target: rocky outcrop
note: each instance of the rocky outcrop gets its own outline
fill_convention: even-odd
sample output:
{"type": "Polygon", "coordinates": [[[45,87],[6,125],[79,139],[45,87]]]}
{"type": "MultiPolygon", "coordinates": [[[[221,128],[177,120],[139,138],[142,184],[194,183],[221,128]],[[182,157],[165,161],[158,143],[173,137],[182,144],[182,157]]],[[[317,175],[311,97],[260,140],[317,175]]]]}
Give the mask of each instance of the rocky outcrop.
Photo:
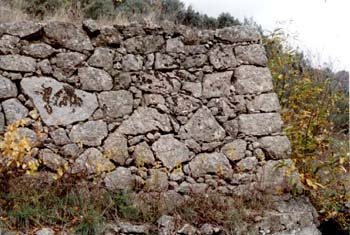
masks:
{"type": "MultiPolygon", "coordinates": [[[[38,148],[32,157],[40,159],[49,172],[68,166],[71,172],[100,177],[108,190],[129,190],[135,193],[167,193],[169,204],[188,198],[193,192],[202,193],[219,192],[231,198],[238,195],[247,197],[257,192],[271,195],[277,199],[284,208],[271,210],[255,222],[263,234],[315,234],[314,214],[308,201],[302,200],[295,203],[287,197],[292,188],[301,190],[300,180],[289,157],[291,150],[290,143],[283,132],[278,97],[273,91],[272,77],[267,67],[267,59],[258,31],[246,26],[237,26],[213,31],[192,29],[177,25],[157,26],[99,26],[95,21],[85,21],[83,25],[59,22],[40,23],[24,22],[0,24],[0,133],[8,125],[19,119],[26,119],[29,126],[21,129],[22,133],[29,137],[38,148]]],[[[196,228],[188,224],[176,230],[181,234],[219,234],[221,228],[208,224],[196,228]]],[[[123,224],[118,226],[119,231],[127,234],[148,232],[148,228],[123,224]]],[[[174,230],[172,218],[163,217],[158,221],[162,235],[174,230]]]]}

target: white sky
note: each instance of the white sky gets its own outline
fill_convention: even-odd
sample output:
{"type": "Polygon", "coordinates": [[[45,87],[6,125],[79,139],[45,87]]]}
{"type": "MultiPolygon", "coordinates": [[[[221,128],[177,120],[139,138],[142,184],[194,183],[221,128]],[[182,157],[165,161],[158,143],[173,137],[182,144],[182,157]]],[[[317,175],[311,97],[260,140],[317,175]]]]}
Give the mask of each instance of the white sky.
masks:
{"type": "Polygon", "coordinates": [[[282,28],[293,35],[298,36],[292,43],[297,47],[302,48],[306,55],[310,57],[316,67],[326,63],[331,64],[335,71],[343,69],[350,70],[350,0],[182,0],[188,5],[192,5],[195,10],[213,16],[217,16],[223,12],[228,12],[235,17],[241,20],[245,17],[252,18],[266,30],[272,30],[278,27],[282,28]]]}

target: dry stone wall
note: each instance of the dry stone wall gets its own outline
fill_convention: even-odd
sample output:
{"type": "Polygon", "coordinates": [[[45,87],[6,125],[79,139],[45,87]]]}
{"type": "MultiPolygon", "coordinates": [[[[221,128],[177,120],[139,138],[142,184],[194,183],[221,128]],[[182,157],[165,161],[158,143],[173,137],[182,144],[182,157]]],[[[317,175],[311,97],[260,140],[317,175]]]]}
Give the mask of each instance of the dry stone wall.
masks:
{"type": "MultiPolygon", "coordinates": [[[[288,156],[291,151],[290,143],[281,130],[282,123],[278,98],[273,89],[271,74],[266,66],[267,60],[259,33],[252,28],[240,26],[215,30],[199,30],[168,24],[161,27],[133,25],[125,26],[101,26],[93,21],[86,21],[81,25],[59,22],[40,23],[22,22],[0,24],[0,129],[3,133],[6,126],[19,119],[28,119],[29,126],[21,129],[22,133],[29,137],[38,150],[31,156],[42,160],[46,170],[52,172],[69,162],[73,173],[83,172],[89,175],[101,174],[107,188],[111,190],[126,189],[142,191],[168,192],[175,198],[184,194],[218,191],[228,195],[249,195],[257,191],[280,195],[294,187],[301,189],[297,174],[285,176],[292,163],[288,156]],[[41,136],[36,134],[39,125],[41,136]]],[[[307,229],[314,228],[312,208],[308,203],[304,203],[300,213],[310,221],[306,225],[304,219],[298,218],[286,225],[284,230],[293,229],[301,224],[307,229]]]]}

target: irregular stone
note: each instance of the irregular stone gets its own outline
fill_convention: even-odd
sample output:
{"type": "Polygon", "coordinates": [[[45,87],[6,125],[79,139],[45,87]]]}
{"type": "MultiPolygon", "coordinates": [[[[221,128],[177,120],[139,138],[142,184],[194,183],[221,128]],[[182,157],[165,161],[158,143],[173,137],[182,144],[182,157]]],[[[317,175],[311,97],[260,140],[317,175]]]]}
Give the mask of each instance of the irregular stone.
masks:
{"type": "Polygon", "coordinates": [[[68,52],[66,53],[61,53],[57,54],[54,58],[51,59],[51,63],[53,67],[54,73],[54,77],[58,79],[60,81],[68,82],[72,82],[69,77],[73,75],[79,65],[81,65],[83,61],[87,58],[86,55],[76,52],[68,52]]]}
{"type": "Polygon", "coordinates": [[[139,36],[127,39],[123,43],[125,47],[129,53],[138,54],[147,54],[156,52],[162,49],[162,48],[165,43],[164,38],[160,35],[150,35],[145,37],[139,36]]]}
{"type": "Polygon", "coordinates": [[[65,145],[70,143],[71,142],[65,130],[66,129],[60,128],[57,129],[49,133],[51,137],[56,145],[65,145]]]}
{"type": "Polygon", "coordinates": [[[200,231],[202,235],[206,235],[221,234],[222,230],[220,227],[216,226],[215,226],[211,224],[205,223],[207,224],[204,224],[200,227],[200,231]]]}
{"type": "Polygon", "coordinates": [[[17,47],[19,44],[20,39],[17,37],[16,37],[9,35],[3,35],[0,40],[0,53],[5,55],[8,54],[17,54],[19,53],[19,49],[17,47]]]}
{"type": "Polygon", "coordinates": [[[145,190],[148,191],[152,191],[163,192],[167,190],[168,188],[168,178],[167,173],[166,173],[159,169],[151,169],[149,170],[150,176],[150,178],[146,180],[145,190]]]}
{"type": "Polygon", "coordinates": [[[133,176],[130,169],[123,167],[117,167],[113,172],[107,173],[105,179],[104,177],[104,182],[108,190],[114,191],[117,190],[132,190],[135,186],[136,181],[135,180],[135,176],[133,176]]]}
{"type": "Polygon", "coordinates": [[[68,161],[63,158],[59,155],[53,152],[52,150],[48,149],[41,149],[40,152],[39,157],[43,164],[44,165],[54,171],[57,171],[60,167],[63,168],[68,164],[68,161]]]}
{"type": "Polygon", "coordinates": [[[219,38],[219,39],[233,43],[238,42],[247,42],[258,41],[260,40],[260,36],[259,32],[255,29],[251,27],[247,26],[231,26],[233,27],[228,27],[220,29],[215,30],[215,37],[219,38]]]}
{"type": "Polygon", "coordinates": [[[31,36],[40,32],[42,28],[41,24],[30,21],[20,21],[18,22],[13,22],[0,24],[0,32],[2,31],[7,34],[14,36],[19,36],[17,37],[23,38],[31,36]]]}
{"type": "Polygon", "coordinates": [[[122,60],[122,65],[123,71],[138,71],[142,70],[143,62],[143,57],[139,55],[128,54],[124,56],[122,60]]]}
{"type": "Polygon", "coordinates": [[[248,157],[241,160],[237,163],[237,168],[238,166],[239,171],[251,171],[255,170],[258,164],[258,160],[254,157],[248,157]]]}
{"type": "Polygon", "coordinates": [[[197,98],[201,97],[202,95],[202,84],[199,82],[183,82],[182,89],[186,91],[190,92],[191,95],[197,98]]]}
{"type": "Polygon", "coordinates": [[[185,53],[185,48],[184,44],[180,38],[178,37],[176,38],[171,38],[166,41],[166,52],[169,53],[185,53]]]}
{"type": "Polygon", "coordinates": [[[173,135],[162,135],[159,140],[156,141],[152,146],[152,150],[154,151],[157,158],[160,159],[164,166],[165,166],[170,170],[171,170],[175,167],[181,165],[182,163],[190,160],[190,152],[186,146],[186,145],[174,138],[173,135]]]}
{"type": "Polygon", "coordinates": [[[208,56],[204,54],[199,54],[197,55],[187,56],[185,60],[181,65],[185,68],[187,69],[191,68],[202,67],[207,62],[208,58],[208,56]]]}
{"type": "Polygon", "coordinates": [[[53,72],[53,70],[50,63],[48,59],[47,59],[40,61],[37,65],[38,69],[42,72],[40,73],[46,75],[51,75],[53,72]]]}
{"type": "Polygon", "coordinates": [[[146,225],[134,225],[130,223],[123,222],[119,222],[120,231],[123,233],[130,234],[142,234],[146,235],[149,234],[149,227],[146,225]]]}
{"type": "Polygon", "coordinates": [[[29,77],[23,79],[21,82],[21,86],[25,94],[29,96],[34,103],[35,107],[39,112],[42,119],[46,125],[67,125],[78,121],[82,121],[87,119],[91,116],[98,106],[97,99],[95,95],[74,88],[66,84],[58,82],[54,79],[47,77],[29,77]]]}
{"type": "Polygon", "coordinates": [[[73,126],[69,134],[70,139],[75,143],[81,143],[88,146],[97,146],[101,145],[102,140],[108,135],[107,125],[104,121],[100,120],[98,121],[88,121],[84,123],[78,124],[73,126]]]}
{"type": "Polygon", "coordinates": [[[232,71],[228,71],[226,72],[207,74],[205,75],[203,81],[203,97],[207,98],[222,97],[230,95],[231,81],[233,73],[232,71]]]}
{"type": "Polygon", "coordinates": [[[219,176],[222,176],[226,178],[230,178],[231,177],[233,172],[230,164],[228,159],[221,153],[214,152],[212,153],[203,153],[196,155],[194,159],[189,163],[190,173],[193,177],[197,177],[196,178],[205,176],[207,174],[215,174],[219,176]]]}
{"type": "Polygon", "coordinates": [[[179,67],[174,58],[169,55],[166,54],[156,53],[155,62],[155,69],[158,70],[165,70],[174,69],[179,67]]]}
{"type": "Polygon", "coordinates": [[[127,140],[125,136],[121,134],[117,131],[113,132],[114,133],[109,134],[107,138],[104,142],[103,149],[104,147],[104,154],[108,156],[111,159],[121,165],[125,164],[125,162],[127,159],[129,155],[128,154],[128,149],[127,140]]]}
{"type": "Polygon", "coordinates": [[[238,134],[239,128],[238,124],[238,120],[237,119],[233,119],[233,120],[226,121],[223,126],[224,126],[225,131],[233,138],[236,138],[238,134]]]}
{"type": "Polygon", "coordinates": [[[138,135],[153,131],[157,131],[170,132],[172,129],[168,116],[164,114],[160,114],[157,110],[153,108],[149,108],[139,107],[129,118],[122,123],[118,129],[120,133],[131,135],[138,135]]]}
{"type": "Polygon", "coordinates": [[[244,66],[239,66],[235,71],[234,75],[236,79],[236,81],[234,85],[236,90],[239,94],[246,94],[257,93],[268,92],[272,90],[273,88],[272,79],[271,74],[268,68],[254,67],[256,66],[246,65],[242,65],[244,66]]]}
{"type": "Polygon", "coordinates": [[[36,68],[36,60],[30,57],[18,55],[0,55],[0,69],[8,71],[19,72],[35,72],[36,68]]]}
{"type": "Polygon", "coordinates": [[[219,70],[232,69],[238,65],[238,63],[236,59],[233,51],[233,47],[228,45],[215,45],[209,52],[209,58],[210,62],[214,67],[215,69],[219,70]]]}
{"type": "Polygon", "coordinates": [[[262,45],[258,44],[254,44],[250,45],[244,46],[239,46],[235,47],[235,50],[236,58],[244,63],[253,65],[266,66],[267,64],[267,58],[264,47],[262,45]]]}
{"type": "Polygon", "coordinates": [[[75,25],[71,23],[65,22],[50,22],[44,26],[45,39],[49,44],[57,46],[58,45],[74,51],[82,52],[86,50],[88,51],[93,50],[93,47],[88,36],[82,29],[82,28],[75,25]]]}
{"type": "Polygon", "coordinates": [[[284,160],[275,161],[273,160],[267,161],[263,166],[258,169],[257,176],[259,180],[258,189],[264,192],[278,195],[282,192],[290,192],[295,187],[299,192],[302,190],[302,186],[299,175],[291,159],[286,159],[284,160]]]}
{"type": "Polygon", "coordinates": [[[283,123],[281,119],[280,114],[276,113],[264,113],[262,114],[242,114],[238,116],[239,133],[240,132],[241,132],[247,135],[254,135],[258,136],[267,135],[280,132],[283,123]]]}
{"type": "Polygon", "coordinates": [[[208,51],[207,47],[204,45],[186,45],[185,48],[186,53],[191,55],[202,54],[206,54],[208,51]]]}
{"type": "Polygon", "coordinates": [[[177,233],[177,234],[190,235],[194,235],[198,234],[198,230],[193,226],[189,224],[185,224],[177,233]]]}
{"type": "Polygon", "coordinates": [[[6,120],[6,124],[8,125],[14,123],[15,121],[24,119],[28,114],[28,110],[18,99],[14,98],[10,99],[9,99],[2,102],[2,105],[6,120]]]}
{"type": "Polygon", "coordinates": [[[111,26],[104,26],[100,28],[100,32],[96,39],[94,43],[97,46],[110,46],[114,47],[120,45],[122,38],[122,37],[120,33],[115,27],[111,26]]]}
{"type": "Polygon", "coordinates": [[[98,91],[111,90],[113,86],[113,80],[111,76],[106,72],[103,70],[98,69],[91,67],[84,67],[78,69],[78,75],[81,86],[81,89],[91,91],[98,91]]]}
{"type": "Polygon", "coordinates": [[[16,84],[11,81],[11,80],[0,75],[0,99],[3,99],[15,97],[17,96],[17,89],[16,84]]]}
{"type": "Polygon", "coordinates": [[[35,232],[35,235],[53,235],[55,234],[54,230],[53,230],[50,228],[43,228],[39,229],[39,230],[35,232]]]}
{"type": "Polygon", "coordinates": [[[287,137],[285,136],[267,136],[259,139],[258,142],[261,143],[261,147],[267,152],[272,159],[282,159],[287,158],[290,156],[292,149],[291,150],[291,145],[287,137]]]}
{"type": "Polygon", "coordinates": [[[170,83],[168,78],[163,74],[159,73],[155,74],[147,73],[142,73],[137,82],[137,86],[140,90],[152,93],[167,94],[171,93],[173,91],[173,87],[170,83]]]}
{"type": "Polygon", "coordinates": [[[203,106],[204,107],[200,108],[182,128],[183,132],[184,131],[191,137],[195,140],[201,142],[212,142],[222,140],[225,136],[225,131],[218,123],[207,107],[203,106]]]}
{"type": "Polygon", "coordinates": [[[4,112],[0,112],[0,134],[3,134],[5,131],[5,117],[3,113],[4,112]]]}
{"type": "Polygon", "coordinates": [[[114,77],[115,84],[114,89],[128,89],[130,87],[131,81],[131,77],[130,73],[121,73],[114,77]]]}
{"type": "Polygon", "coordinates": [[[137,165],[141,167],[145,166],[146,165],[152,165],[155,161],[154,155],[150,148],[146,142],[142,142],[137,145],[136,145],[135,149],[133,153],[133,157],[135,160],[137,165]]]}
{"type": "Polygon", "coordinates": [[[75,161],[75,162],[72,167],[72,172],[73,174],[78,173],[83,173],[88,175],[95,174],[100,174],[107,171],[107,172],[113,170],[115,167],[112,162],[111,162],[105,157],[103,155],[98,149],[94,148],[87,148],[75,161]]]}
{"type": "Polygon", "coordinates": [[[163,96],[158,94],[145,94],[144,97],[145,102],[146,106],[153,105],[161,104],[165,104],[165,100],[163,96]]]}
{"type": "Polygon", "coordinates": [[[171,216],[166,215],[162,215],[157,221],[157,224],[159,228],[159,235],[169,235],[173,234],[175,227],[175,218],[171,216]]]}
{"type": "Polygon", "coordinates": [[[98,22],[95,22],[97,21],[90,19],[88,19],[83,21],[83,29],[88,32],[88,33],[92,35],[98,33],[98,32],[100,29],[99,24],[98,26],[98,22]]]}
{"type": "Polygon", "coordinates": [[[65,157],[67,157],[72,158],[70,157],[77,158],[82,152],[82,148],[81,148],[76,144],[69,144],[62,146],[60,149],[60,154],[61,154],[65,157]]]}
{"type": "Polygon", "coordinates": [[[114,52],[112,49],[101,47],[95,49],[93,54],[89,59],[88,61],[87,61],[89,65],[94,67],[106,69],[109,69],[113,67],[113,62],[114,52]]]}
{"type": "Polygon", "coordinates": [[[49,57],[54,53],[57,51],[49,45],[44,43],[33,43],[35,44],[31,44],[22,48],[22,53],[29,56],[36,58],[44,59],[49,57]]]}
{"type": "Polygon", "coordinates": [[[116,118],[123,117],[132,113],[133,109],[133,96],[131,92],[124,90],[117,90],[119,91],[114,91],[102,92],[98,94],[98,98],[101,109],[103,110],[105,115],[111,118],[116,118]]]}
{"type": "Polygon", "coordinates": [[[245,153],[247,146],[247,142],[241,139],[237,139],[233,141],[224,145],[221,150],[221,151],[228,159],[232,161],[236,161],[244,158],[245,157],[245,153]]]}
{"type": "Polygon", "coordinates": [[[183,95],[180,95],[172,97],[172,101],[171,108],[176,115],[181,116],[185,116],[191,113],[196,110],[201,106],[201,102],[198,100],[190,96],[183,95]]]}
{"type": "Polygon", "coordinates": [[[280,111],[281,109],[281,107],[279,103],[278,97],[276,93],[265,93],[267,94],[262,94],[258,96],[255,97],[254,100],[251,101],[247,103],[247,107],[250,112],[258,112],[260,111],[265,112],[269,112],[280,111]]]}

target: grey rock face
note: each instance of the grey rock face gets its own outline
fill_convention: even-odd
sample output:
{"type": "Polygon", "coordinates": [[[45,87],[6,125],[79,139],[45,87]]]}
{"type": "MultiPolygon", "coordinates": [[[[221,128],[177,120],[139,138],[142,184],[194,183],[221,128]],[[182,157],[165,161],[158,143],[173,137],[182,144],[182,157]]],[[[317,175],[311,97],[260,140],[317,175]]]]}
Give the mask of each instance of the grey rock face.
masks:
{"type": "Polygon", "coordinates": [[[51,59],[51,64],[53,65],[54,71],[54,77],[56,77],[59,81],[68,82],[72,82],[72,81],[69,77],[73,75],[73,74],[77,69],[77,68],[87,57],[83,54],[76,52],[69,52],[65,53],[61,53],[57,54],[54,58],[51,59]]]}
{"type": "Polygon", "coordinates": [[[103,155],[98,149],[94,148],[87,148],[75,161],[75,162],[72,167],[72,173],[84,173],[89,175],[94,174],[99,174],[103,172],[108,171],[106,172],[113,170],[115,167],[112,162],[111,162],[105,157],[103,155]]]}
{"type": "Polygon", "coordinates": [[[131,92],[124,90],[119,90],[117,91],[113,91],[103,92],[98,95],[98,99],[100,104],[100,106],[103,110],[106,116],[110,117],[111,118],[116,118],[131,114],[133,110],[133,96],[131,92]]]}
{"type": "Polygon", "coordinates": [[[82,52],[86,50],[88,51],[93,49],[93,47],[88,36],[86,34],[81,28],[71,23],[61,22],[51,22],[44,26],[44,31],[46,39],[49,44],[55,45],[59,45],[68,49],[75,51],[82,52]]]}
{"type": "Polygon", "coordinates": [[[267,94],[262,94],[258,96],[255,97],[255,99],[247,103],[247,107],[250,112],[258,112],[260,111],[265,112],[269,112],[280,111],[281,107],[279,103],[277,94],[275,93],[265,93],[267,94]]]}
{"type": "Polygon", "coordinates": [[[3,99],[15,97],[17,96],[17,89],[16,84],[11,81],[10,79],[3,77],[0,74],[0,99],[3,99]]]}
{"type": "Polygon", "coordinates": [[[173,91],[173,87],[170,83],[169,79],[161,73],[155,74],[147,73],[143,73],[145,74],[141,74],[141,75],[138,82],[137,83],[137,87],[141,90],[148,92],[162,94],[168,94],[172,92],[173,91]]]}
{"type": "Polygon", "coordinates": [[[88,146],[97,146],[101,145],[102,140],[108,135],[107,126],[107,124],[101,120],[97,121],[91,121],[73,126],[69,135],[71,140],[76,143],[81,143],[88,146]]]}
{"type": "Polygon", "coordinates": [[[5,71],[22,72],[35,72],[36,68],[36,60],[30,57],[18,55],[0,55],[0,69],[7,70],[5,71]]]}
{"type": "Polygon", "coordinates": [[[153,152],[154,151],[157,158],[160,159],[164,166],[165,166],[170,170],[171,170],[175,167],[180,165],[184,162],[188,161],[190,158],[190,153],[188,149],[185,144],[176,139],[171,135],[164,135],[152,145],[153,152]]]}
{"type": "Polygon", "coordinates": [[[191,95],[197,98],[201,97],[202,95],[202,84],[198,82],[184,82],[182,88],[184,90],[190,92],[191,95]]]}
{"type": "Polygon", "coordinates": [[[159,169],[151,169],[149,170],[150,174],[150,178],[146,180],[146,184],[145,187],[146,191],[152,191],[163,192],[167,190],[168,188],[168,178],[167,173],[166,173],[159,169]]]}
{"type": "Polygon", "coordinates": [[[23,54],[36,58],[44,59],[47,58],[57,51],[49,45],[44,43],[35,43],[24,47],[22,49],[23,54]]]}
{"type": "Polygon", "coordinates": [[[184,44],[180,38],[178,37],[176,38],[168,39],[166,42],[166,52],[169,53],[185,53],[185,48],[184,44]]]}
{"type": "Polygon", "coordinates": [[[258,31],[257,30],[250,27],[244,26],[234,26],[232,27],[228,27],[216,30],[215,35],[217,38],[233,43],[237,42],[252,41],[259,41],[260,39],[260,35],[258,31]]]}
{"type": "Polygon", "coordinates": [[[209,109],[204,106],[203,107],[199,109],[183,127],[182,131],[186,133],[195,140],[201,142],[209,142],[218,141],[222,140],[225,136],[225,131],[219,124],[211,113],[209,109]]]}
{"type": "Polygon", "coordinates": [[[247,135],[254,135],[258,136],[267,135],[280,132],[281,131],[281,127],[283,123],[279,114],[275,113],[264,113],[262,114],[243,114],[238,116],[238,119],[239,131],[247,135]]]}
{"type": "Polygon", "coordinates": [[[55,234],[54,230],[53,230],[50,228],[42,228],[35,232],[35,235],[53,235],[55,234]]]}
{"type": "Polygon", "coordinates": [[[117,167],[115,170],[107,174],[104,180],[104,182],[107,188],[108,189],[112,191],[117,190],[131,190],[134,188],[135,184],[135,178],[132,174],[130,169],[123,167],[117,167]]]}
{"type": "Polygon", "coordinates": [[[247,142],[243,140],[239,139],[238,139],[226,144],[222,147],[221,151],[229,160],[234,161],[242,159],[245,157],[245,153],[247,146],[247,142]]]}
{"type": "Polygon", "coordinates": [[[124,45],[127,50],[129,53],[140,54],[147,54],[156,52],[160,50],[165,43],[164,39],[162,36],[158,35],[153,36],[153,35],[143,37],[139,36],[131,38],[130,38],[124,41],[124,45]]]}
{"type": "Polygon", "coordinates": [[[5,130],[5,117],[3,113],[1,111],[0,114],[0,134],[3,134],[5,130]]]}
{"type": "Polygon", "coordinates": [[[141,166],[148,165],[152,165],[155,161],[154,155],[151,149],[146,142],[139,143],[141,144],[136,145],[135,149],[133,153],[133,157],[135,160],[137,165],[141,166]]]}
{"type": "Polygon", "coordinates": [[[237,46],[235,49],[237,60],[241,61],[244,63],[255,65],[264,66],[268,65],[267,64],[267,57],[265,53],[264,47],[262,45],[254,44],[253,45],[243,46],[237,46]]]}
{"type": "Polygon", "coordinates": [[[263,150],[264,148],[272,159],[281,159],[288,158],[292,151],[290,142],[286,136],[265,136],[267,137],[263,137],[258,140],[261,143],[263,150]]]}
{"type": "Polygon", "coordinates": [[[144,134],[148,132],[160,130],[164,132],[170,132],[172,129],[168,116],[164,114],[160,114],[156,109],[139,107],[129,118],[122,123],[118,129],[120,133],[128,134],[129,135],[133,135],[144,134]]]}
{"type": "Polygon", "coordinates": [[[295,168],[293,162],[289,159],[284,160],[276,161],[271,160],[266,162],[266,164],[259,168],[256,176],[260,179],[259,182],[258,188],[263,191],[267,193],[278,194],[282,191],[289,191],[295,186],[299,192],[302,188],[298,172],[294,170],[295,168]],[[281,163],[283,164],[281,167],[281,163]]]}
{"type": "Polygon", "coordinates": [[[190,68],[201,67],[207,62],[208,58],[208,56],[204,54],[200,54],[198,55],[194,55],[186,57],[185,61],[182,64],[184,68],[188,69],[190,68]]]}
{"type": "Polygon", "coordinates": [[[27,37],[33,35],[37,33],[41,30],[42,27],[41,24],[28,21],[18,21],[20,22],[15,22],[0,24],[0,32],[3,30],[4,33],[14,36],[17,36],[21,38],[27,37]]]}
{"type": "Polygon", "coordinates": [[[158,70],[162,70],[173,69],[178,68],[178,64],[177,64],[175,59],[169,55],[166,54],[156,53],[155,62],[155,69],[158,70]]]}
{"type": "Polygon", "coordinates": [[[144,235],[149,234],[149,227],[145,225],[134,225],[129,223],[121,222],[117,225],[120,227],[120,231],[123,233],[128,234],[139,234],[144,235]]]}
{"type": "Polygon", "coordinates": [[[67,137],[67,133],[64,128],[59,128],[49,133],[51,137],[56,145],[65,145],[70,143],[71,142],[68,136],[67,137]]]}
{"type": "Polygon", "coordinates": [[[125,136],[121,134],[117,131],[111,133],[104,142],[103,149],[104,147],[104,152],[109,158],[113,160],[119,164],[123,165],[128,157],[128,151],[127,140],[125,136]]]}
{"type": "Polygon", "coordinates": [[[228,72],[214,73],[205,75],[203,81],[203,95],[205,98],[222,97],[230,95],[231,81],[233,73],[233,72],[229,71],[228,72]]]}
{"type": "Polygon", "coordinates": [[[88,61],[87,61],[89,65],[95,67],[99,68],[108,69],[112,68],[113,64],[113,60],[114,54],[113,50],[112,50],[108,48],[99,47],[94,50],[94,54],[90,57],[88,61]]]}
{"type": "Polygon", "coordinates": [[[9,125],[18,120],[24,119],[28,114],[28,110],[18,99],[14,98],[10,99],[9,99],[2,102],[3,111],[5,115],[6,120],[6,124],[9,125]]]}
{"type": "Polygon", "coordinates": [[[42,119],[47,125],[67,125],[79,121],[85,120],[91,116],[98,106],[97,99],[95,95],[77,89],[48,77],[31,77],[25,78],[21,81],[21,86],[25,94],[27,94],[32,100],[35,106],[39,112],[42,119]]]}
{"type": "Polygon", "coordinates": [[[124,56],[122,60],[122,66],[124,71],[139,71],[142,69],[143,63],[143,57],[139,55],[128,54],[124,56]]]}
{"type": "Polygon", "coordinates": [[[61,167],[63,168],[67,163],[68,165],[68,161],[63,158],[59,155],[53,152],[52,150],[48,149],[44,149],[40,151],[39,157],[43,164],[52,170],[55,171],[61,167]]]}
{"type": "Polygon", "coordinates": [[[19,38],[14,36],[8,35],[3,35],[0,40],[0,53],[3,54],[15,54],[19,53],[19,49],[17,47],[20,40],[19,38]]]}
{"type": "Polygon", "coordinates": [[[210,62],[214,67],[214,68],[219,70],[228,69],[232,69],[238,65],[233,51],[233,47],[232,46],[228,46],[218,45],[219,46],[214,46],[209,52],[209,56],[210,62]]]}
{"type": "Polygon", "coordinates": [[[248,157],[241,160],[237,163],[237,166],[240,171],[246,171],[250,172],[255,170],[258,164],[258,160],[254,157],[248,157]]]}
{"type": "Polygon", "coordinates": [[[113,80],[111,76],[106,72],[103,70],[98,69],[91,67],[84,67],[78,69],[78,75],[81,86],[81,89],[89,91],[98,91],[111,90],[113,86],[113,80]]]}
{"type": "Polygon", "coordinates": [[[243,65],[245,66],[240,66],[235,70],[235,74],[234,75],[236,79],[236,81],[234,85],[236,89],[236,91],[240,94],[244,94],[259,93],[271,91],[273,87],[271,74],[269,70],[266,68],[262,68],[249,65],[243,65]]]}
{"type": "Polygon", "coordinates": [[[175,218],[171,216],[166,215],[162,215],[157,221],[157,225],[159,226],[159,234],[162,235],[168,235],[173,234],[175,227],[175,218]]]}
{"type": "Polygon", "coordinates": [[[230,164],[228,159],[221,153],[213,152],[215,153],[204,153],[196,155],[196,157],[189,163],[190,173],[193,177],[201,177],[206,175],[207,174],[215,174],[227,178],[231,177],[233,172],[230,164]]]}

